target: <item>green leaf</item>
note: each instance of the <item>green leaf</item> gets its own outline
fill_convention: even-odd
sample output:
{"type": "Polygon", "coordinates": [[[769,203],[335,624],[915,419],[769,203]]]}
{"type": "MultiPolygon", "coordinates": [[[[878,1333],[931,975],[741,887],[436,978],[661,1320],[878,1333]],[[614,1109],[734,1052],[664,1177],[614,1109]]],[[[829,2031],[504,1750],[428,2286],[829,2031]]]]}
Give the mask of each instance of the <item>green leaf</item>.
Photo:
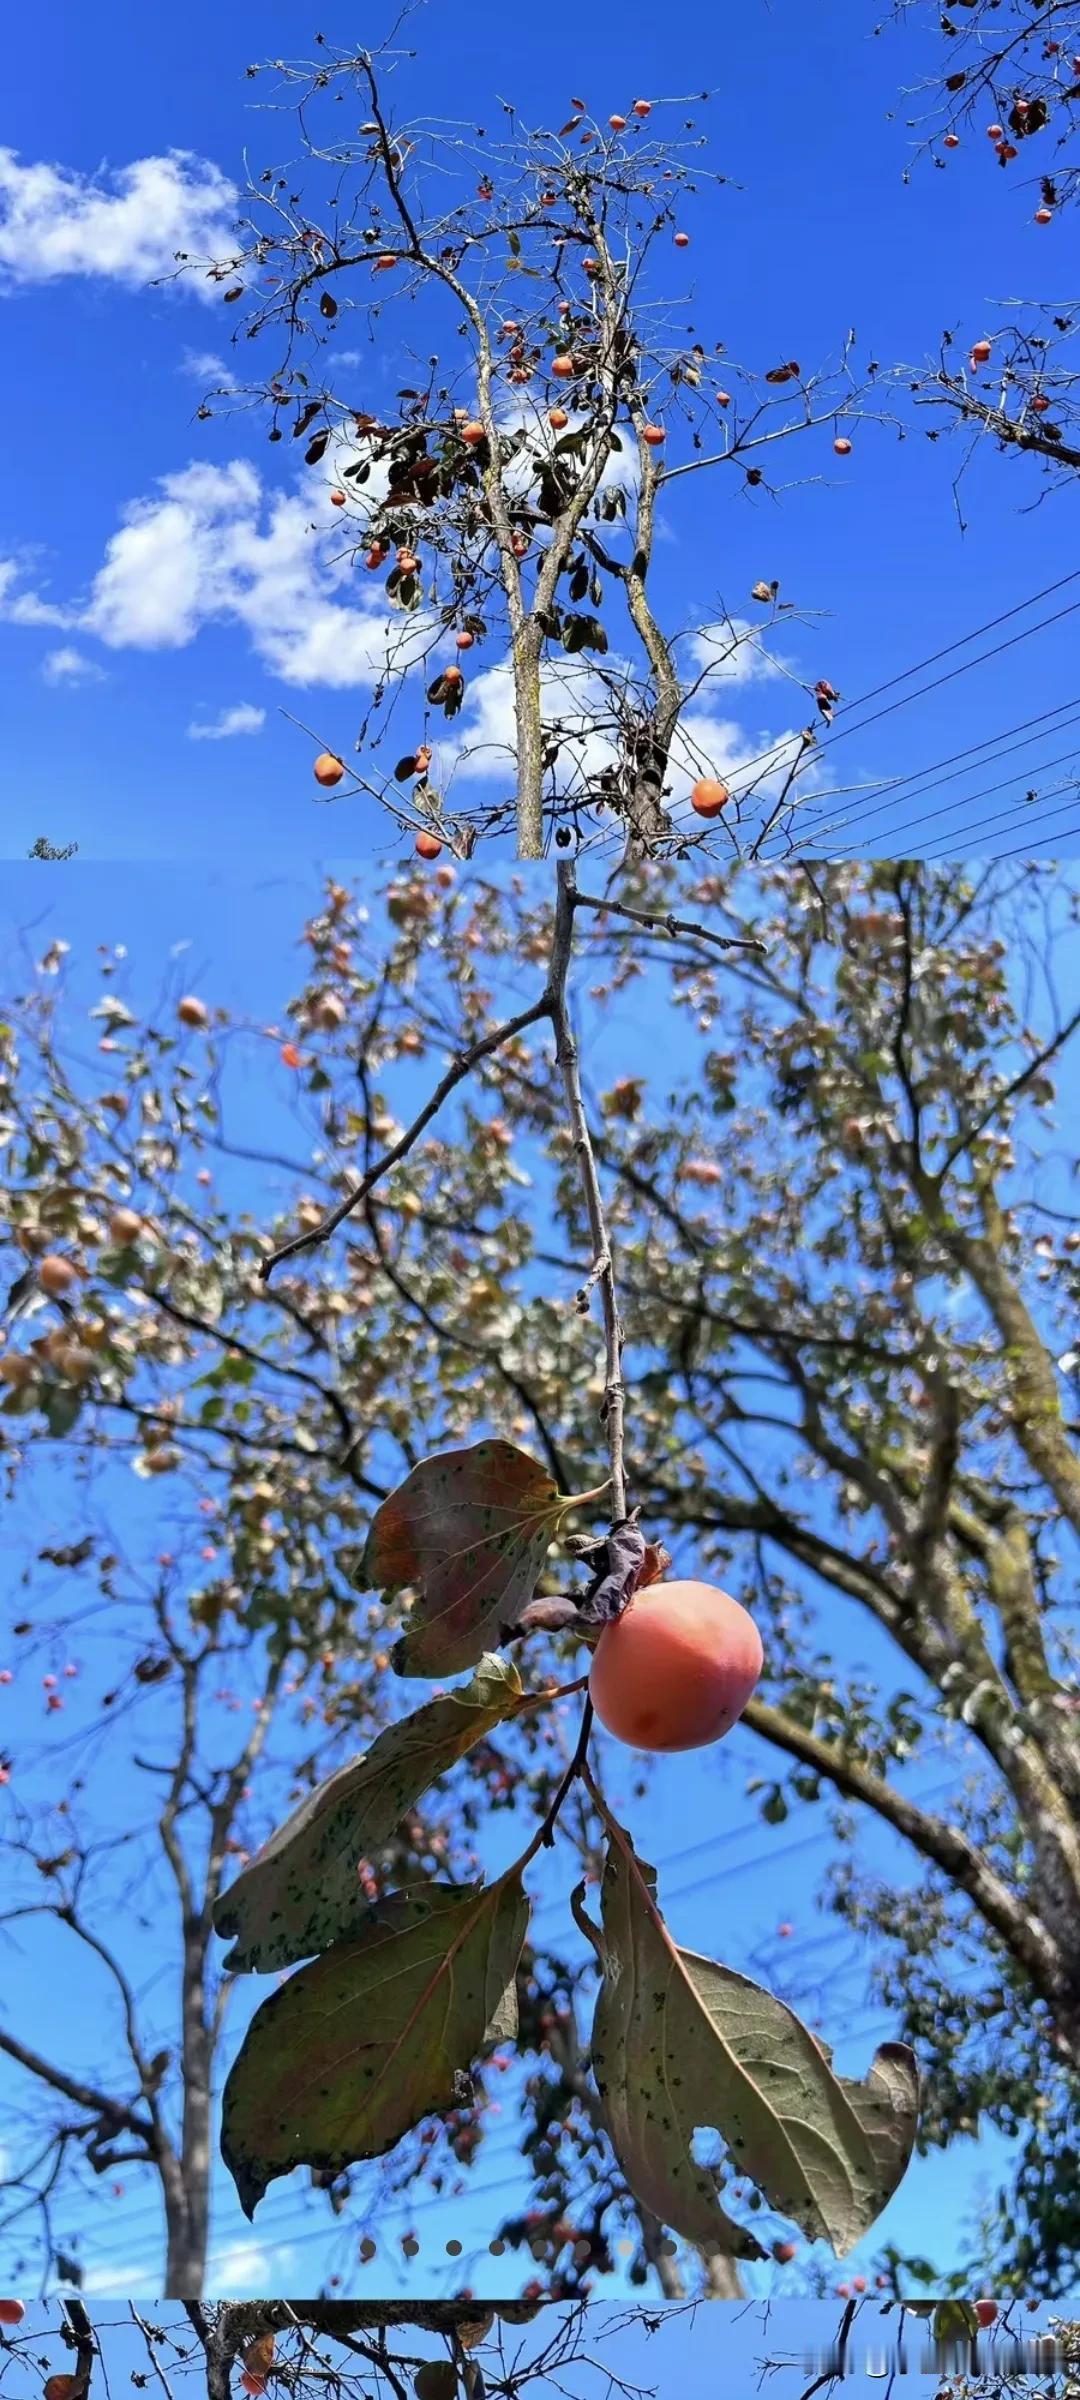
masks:
{"type": "Polygon", "coordinates": [[[224,1964],[229,1972],[265,1972],[309,1957],[354,1931],[366,1914],[357,1879],[358,1864],[385,1843],[421,1794],[502,1721],[516,1715],[525,1696],[514,1664],[491,1655],[484,1657],[471,1683],[428,1703],[378,1736],[369,1751],[337,1770],[305,1798],[218,1901],[213,1918],[218,1935],[238,1937],[224,1964]]]}
{"type": "Polygon", "coordinates": [[[907,2169],[917,2124],[918,2072],[913,2052],[899,2043],[879,2047],[865,2083],[836,2077],[828,2053],[783,2003],[736,1971],[674,1945],[655,1904],[655,1871],[637,1859],[622,1829],[611,1825],[602,1889],[602,1935],[584,1920],[575,1894],[575,1914],[597,1949],[604,1972],[595,2015],[591,2059],[615,2149],[630,2188],[664,2223],[694,2242],[731,2247],[731,2229],[717,2198],[713,2176],[692,2155],[695,2129],[712,2128],[721,2135],[739,2172],[756,2185],[769,2205],[812,2239],[827,2239],[838,2257],[850,2250],[873,2224],[907,2169]]]}
{"type": "Polygon", "coordinates": [[[935,2343],[968,2342],[979,2331],[979,2322],[974,2303],[960,2299],[950,2299],[939,2303],[933,2311],[932,2336],[935,2343]]]}
{"type": "Polygon", "coordinates": [[[56,1437],[62,1437],[71,1431],[78,1419],[82,1408],[83,1394],[71,1384],[47,1388],[43,1398],[43,1409],[50,1434],[56,1437]]]}
{"type": "Polygon", "coordinates": [[[421,1894],[396,1893],[369,1912],[369,1921],[358,1937],[337,1944],[272,1994],[254,2015],[223,2094],[222,2152],[248,2219],[271,2181],[301,2164],[338,2172],[359,2161],[381,2157],[428,2114],[454,2106],[456,2078],[489,2046],[514,2031],[514,1983],[530,1912],[519,1874],[515,1870],[492,1886],[467,1890],[433,1884],[421,1894]]]}
{"type": "Polygon", "coordinates": [[[540,1571],[563,1515],[580,1501],[560,1495],[554,1482],[538,1462],[505,1440],[487,1440],[466,1449],[445,1452],[423,1460],[375,1512],[358,1570],[358,1588],[390,1594],[412,1586],[418,1593],[408,1631],[393,1652],[397,1672],[435,1677],[473,1667],[533,1596],[540,1571]]]}

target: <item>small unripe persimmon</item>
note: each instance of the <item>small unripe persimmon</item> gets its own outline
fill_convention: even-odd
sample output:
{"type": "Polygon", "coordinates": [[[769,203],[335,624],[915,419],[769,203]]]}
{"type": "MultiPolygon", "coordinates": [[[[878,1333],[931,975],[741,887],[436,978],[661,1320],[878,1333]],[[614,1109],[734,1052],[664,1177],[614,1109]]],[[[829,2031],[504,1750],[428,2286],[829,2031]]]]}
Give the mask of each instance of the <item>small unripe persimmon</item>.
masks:
{"type": "Polygon", "coordinates": [[[693,786],[690,797],[691,805],[695,813],[704,818],[709,819],[718,815],[729,802],[731,797],[729,790],[720,781],[710,778],[700,778],[693,786]]]}
{"type": "Polygon", "coordinates": [[[596,1715],[609,1732],[632,1747],[658,1752],[676,1752],[703,1746],[722,1738],[738,1720],[761,1676],[763,1657],[760,1635],[751,1614],[721,1589],[693,1580],[652,1583],[635,1593],[618,1619],[606,1625],[596,1645],[588,1684],[596,1715]]]}
{"type": "Polygon", "coordinates": [[[331,788],[341,781],[345,771],[343,762],[333,754],[322,753],[315,760],[313,770],[316,781],[323,787],[331,788]]]}
{"type": "Polygon", "coordinates": [[[192,995],[186,995],[180,999],[177,1008],[177,1015],[182,1023],[192,1028],[205,1029],[209,1024],[209,1012],[204,1002],[192,995]]]}
{"type": "Polygon", "coordinates": [[[75,1279],[75,1269],[71,1261],[58,1254],[48,1254],[40,1260],[37,1270],[37,1279],[41,1289],[51,1296],[58,1297],[64,1295],[70,1288],[75,1279]]]}

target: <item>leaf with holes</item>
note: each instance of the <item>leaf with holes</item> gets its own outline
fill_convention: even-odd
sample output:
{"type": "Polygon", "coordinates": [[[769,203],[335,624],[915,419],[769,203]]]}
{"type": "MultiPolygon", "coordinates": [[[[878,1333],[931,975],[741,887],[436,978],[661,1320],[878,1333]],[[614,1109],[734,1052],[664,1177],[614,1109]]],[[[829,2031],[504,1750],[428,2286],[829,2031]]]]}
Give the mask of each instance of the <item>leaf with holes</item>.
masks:
{"type": "Polygon", "coordinates": [[[249,2220],[271,2181],[301,2165],[339,2172],[360,2161],[381,2157],[426,2116],[455,2106],[461,2076],[484,2051],[516,2030],[515,1979],[530,1912],[519,1874],[514,1870],[489,1887],[427,1886],[422,1893],[397,1893],[372,1909],[362,1930],[301,1969],[267,1999],[252,2020],[224,2089],[221,2149],[249,2220]]]}
{"type": "Polygon", "coordinates": [[[783,2003],[741,1974],[675,1945],[655,1904],[655,1871],[635,1856],[627,1834],[608,1820],[608,1848],[602,1887],[602,1932],[590,1923],[575,1892],[574,1915],[597,1949],[604,1976],[595,2011],[591,2058],[616,2153],[631,2190],[663,2222],[692,2242],[730,2247],[731,2230],[718,2201],[714,2175],[693,2156],[694,2131],[707,2127],[720,2135],[739,2173],[754,2183],[770,2207],[843,2257],[871,2227],[898,2185],[911,2155],[917,2124],[918,2072],[913,2051],[898,2043],[879,2047],[863,2083],[834,2075],[830,2054],[783,2003]]]}
{"type": "Polygon", "coordinates": [[[547,1553],[566,1512],[600,1496],[606,1485],[576,1498],[560,1495],[554,1481],[537,1461],[505,1440],[487,1440],[466,1449],[446,1452],[421,1461],[375,1513],[358,1571],[358,1588],[392,1594],[412,1587],[417,1594],[408,1629],[392,1656],[398,1673],[436,1677],[474,1666],[531,1599],[547,1553]]]}
{"type": "Polygon", "coordinates": [[[237,1940],[223,1964],[231,1972],[264,1972],[306,1959],[353,1932],[367,1914],[358,1883],[358,1865],[386,1842],[423,1792],[499,1724],[533,1705],[523,1689],[516,1667],[499,1656],[484,1656],[470,1683],[426,1704],[379,1735],[369,1751],[338,1769],[309,1794],[220,1898],[213,1914],[217,1933],[237,1940]]]}

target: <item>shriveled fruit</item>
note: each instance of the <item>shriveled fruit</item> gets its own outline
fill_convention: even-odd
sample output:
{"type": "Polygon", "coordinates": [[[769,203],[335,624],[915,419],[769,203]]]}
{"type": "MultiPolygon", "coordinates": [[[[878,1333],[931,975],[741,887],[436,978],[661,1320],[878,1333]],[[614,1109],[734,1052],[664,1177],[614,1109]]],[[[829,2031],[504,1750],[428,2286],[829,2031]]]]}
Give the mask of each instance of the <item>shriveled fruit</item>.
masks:
{"type": "Polygon", "coordinates": [[[713,1743],[731,1730],[750,1698],[763,1670],[761,1635],[750,1613],[724,1591],[696,1580],[651,1583],[635,1593],[619,1618],[604,1627],[593,1656],[588,1685],[596,1715],[609,1732],[632,1747],[658,1752],[679,1752],[713,1743]]]}
{"type": "Polygon", "coordinates": [[[181,997],[177,1007],[177,1014],[181,1022],[190,1027],[205,1029],[209,1023],[209,1012],[204,1002],[191,994],[181,997]]]}
{"type": "Polygon", "coordinates": [[[727,787],[716,778],[700,778],[693,786],[690,797],[691,806],[699,816],[708,819],[717,816],[730,801],[731,795],[727,787]]]}
{"type": "Polygon", "coordinates": [[[322,753],[314,761],[313,772],[316,780],[321,786],[329,788],[339,783],[345,772],[344,763],[337,757],[329,753],[322,753]]]}
{"type": "Polygon", "coordinates": [[[47,1254],[38,1262],[37,1277],[40,1288],[51,1296],[58,1297],[67,1293],[75,1279],[76,1269],[70,1260],[58,1254],[47,1254]]]}

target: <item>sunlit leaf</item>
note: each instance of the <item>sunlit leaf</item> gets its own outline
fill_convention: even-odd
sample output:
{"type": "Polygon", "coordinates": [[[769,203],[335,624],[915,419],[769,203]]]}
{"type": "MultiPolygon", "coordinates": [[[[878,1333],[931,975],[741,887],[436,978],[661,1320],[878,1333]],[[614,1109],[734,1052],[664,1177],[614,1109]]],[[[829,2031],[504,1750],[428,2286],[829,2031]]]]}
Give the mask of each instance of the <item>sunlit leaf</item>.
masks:
{"type": "Polygon", "coordinates": [[[222,2153],[249,2219],[270,2182],[301,2164],[335,2171],[384,2154],[427,2115],[454,2106],[458,2078],[490,2045],[514,2032],[514,1982],[530,1912],[519,1876],[515,1872],[486,1888],[429,1886],[421,1894],[395,1893],[369,1912],[365,1928],[295,1974],[256,2011],[223,2094],[222,2153]]]}
{"type": "Polygon", "coordinates": [[[486,1656],[469,1684],[429,1702],[379,1735],[368,1752],[337,1770],[301,1803],[219,1900],[213,1916],[218,1935],[238,1937],[224,1964],[230,1972],[265,1971],[305,1959],[354,1931],[367,1914],[358,1882],[358,1865],[388,1840],[420,1795],[500,1722],[515,1715],[525,1696],[516,1666],[500,1657],[486,1656]]]}
{"type": "Polygon", "coordinates": [[[693,2155],[693,2136],[699,2128],[719,2133],[739,2173],[754,2183],[772,2209],[797,2224],[808,2239],[826,2239],[841,2257],[870,2229],[900,2181],[911,2153],[917,2122],[918,2072],[913,2052],[898,2043],[880,2047],[864,2083],[836,2077],[828,2053],[786,2005],[733,1969],[675,1946],[656,1907],[654,1870],[638,1860],[622,1830],[611,1826],[602,1890],[602,1933],[589,1923],[575,1894],[575,1914],[597,1949],[604,1971],[593,2028],[592,2062],[617,2156],[631,2189],[664,2223],[694,2242],[731,2247],[731,2228],[719,2203],[713,2175],[693,2155]]]}
{"type": "MultiPolygon", "coordinates": [[[[540,1463],[505,1440],[491,1440],[423,1460],[375,1513],[357,1575],[360,1588],[389,1594],[410,1588],[418,1593],[407,1633],[394,1652],[394,1664],[400,1673],[437,1676],[473,1666],[529,1602],[561,1518],[580,1501],[563,1495],[540,1463]]],[[[601,1495],[593,1491],[579,1497],[588,1501],[601,1495]]]]}

